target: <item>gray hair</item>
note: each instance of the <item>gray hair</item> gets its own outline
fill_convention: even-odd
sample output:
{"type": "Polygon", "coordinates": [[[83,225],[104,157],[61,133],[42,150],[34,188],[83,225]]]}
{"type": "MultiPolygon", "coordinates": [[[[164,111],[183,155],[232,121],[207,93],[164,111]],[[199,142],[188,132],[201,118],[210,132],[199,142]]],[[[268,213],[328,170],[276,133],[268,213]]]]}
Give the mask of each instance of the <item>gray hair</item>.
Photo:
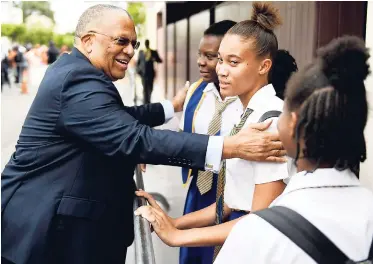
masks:
{"type": "Polygon", "coordinates": [[[120,7],[112,5],[104,4],[99,4],[91,7],[84,11],[82,15],[80,17],[78,23],[76,27],[75,34],[76,37],[81,37],[82,34],[86,33],[87,29],[87,26],[94,21],[98,21],[102,19],[104,15],[107,11],[114,11],[112,10],[124,11],[131,19],[131,17],[128,12],[124,9],[120,7]]]}

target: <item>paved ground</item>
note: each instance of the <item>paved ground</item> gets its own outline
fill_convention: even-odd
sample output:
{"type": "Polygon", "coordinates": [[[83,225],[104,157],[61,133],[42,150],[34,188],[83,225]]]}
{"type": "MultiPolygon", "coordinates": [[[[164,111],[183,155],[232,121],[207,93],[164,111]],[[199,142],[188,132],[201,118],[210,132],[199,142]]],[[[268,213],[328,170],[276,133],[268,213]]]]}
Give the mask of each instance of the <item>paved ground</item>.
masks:
{"type": "MultiPolygon", "coordinates": [[[[38,84],[43,76],[45,71],[45,67],[32,69],[28,95],[21,95],[19,87],[14,86],[10,89],[6,86],[4,87],[1,98],[1,172],[13,152],[24,120],[31,105],[34,97],[37,91],[38,84]]],[[[144,176],[145,190],[153,192],[159,192],[166,197],[171,206],[170,215],[175,217],[181,215],[183,208],[183,204],[187,189],[182,186],[180,173],[180,169],[166,166],[153,166],[149,165],[144,176]]],[[[161,264],[165,263],[170,264],[178,263],[178,248],[170,248],[162,243],[154,233],[153,235],[153,242],[156,259],[156,263],[161,264]]],[[[116,83],[118,89],[125,104],[128,105],[133,105],[133,95],[129,89],[128,81],[125,77],[125,79],[116,83]]],[[[154,101],[159,101],[163,99],[164,91],[158,87],[155,87],[152,99],[154,101]]],[[[129,264],[135,263],[133,246],[128,250],[126,263],[129,264]]],[[[176,127],[179,119],[175,118],[166,125],[160,128],[161,129],[176,127]]],[[[141,82],[137,79],[137,93],[141,99],[141,82]]]]}

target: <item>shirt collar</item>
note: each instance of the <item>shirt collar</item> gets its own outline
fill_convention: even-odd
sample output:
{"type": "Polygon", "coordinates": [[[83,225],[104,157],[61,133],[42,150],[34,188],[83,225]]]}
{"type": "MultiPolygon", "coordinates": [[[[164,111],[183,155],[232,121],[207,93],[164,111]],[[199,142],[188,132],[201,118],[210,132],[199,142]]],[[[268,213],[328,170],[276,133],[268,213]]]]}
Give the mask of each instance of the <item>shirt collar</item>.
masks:
{"type": "Polygon", "coordinates": [[[256,92],[250,100],[247,106],[247,108],[249,108],[253,110],[260,109],[263,105],[268,99],[269,96],[275,96],[276,94],[275,90],[272,84],[267,84],[256,92]]]}
{"type": "MultiPolygon", "coordinates": [[[[217,98],[218,96],[219,101],[222,101],[220,94],[217,89],[215,84],[213,82],[209,82],[211,83],[208,83],[203,92],[205,93],[212,92],[217,98]]],[[[237,95],[232,97],[226,97],[224,101],[225,101],[229,99],[234,98],[238,99],[237,95]]]]}
{"type": "Polygon", "coordinates": [[[306,188],[336,186],[360,186],[360,182],[357,178],[355,174],[349,169],[343,170],[344,171],[339,171],[333,168],[324,168],[322,169],[318,169],[313,172],[308,172],[303,171],[296,174],[292,176],[288,184],[283,193],[284,194],[288,193],[295,190],[306,188]]]}

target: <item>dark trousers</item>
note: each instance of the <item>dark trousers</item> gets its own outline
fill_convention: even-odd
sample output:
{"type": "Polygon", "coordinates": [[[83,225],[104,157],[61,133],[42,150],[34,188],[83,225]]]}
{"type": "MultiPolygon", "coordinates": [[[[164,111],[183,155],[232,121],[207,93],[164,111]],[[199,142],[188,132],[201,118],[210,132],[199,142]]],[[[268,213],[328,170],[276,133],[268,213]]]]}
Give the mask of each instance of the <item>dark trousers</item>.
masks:
{"type": "Polygon", "coordinates": [[[15,79],[15,83],[20,83],[21,79],[22,69],[22,67],[17,65],[16,68],[15,79]]]}
{"type": "Polygon", "coordinates": [[[151,99],[151,95],[153,90],[153,84],[154,78],[145,78],[147,77],[143,78],[142,79],[143,90],[144,104],[149,104],[151,99]]]}
{"type": "Polygon", "coordinates": [[[6,69],[1,69],[1,90],[3,89],[3,85],[6,83],[8,83],[9,87],[11,86],[9,78],[8,70],[6,69]]]}

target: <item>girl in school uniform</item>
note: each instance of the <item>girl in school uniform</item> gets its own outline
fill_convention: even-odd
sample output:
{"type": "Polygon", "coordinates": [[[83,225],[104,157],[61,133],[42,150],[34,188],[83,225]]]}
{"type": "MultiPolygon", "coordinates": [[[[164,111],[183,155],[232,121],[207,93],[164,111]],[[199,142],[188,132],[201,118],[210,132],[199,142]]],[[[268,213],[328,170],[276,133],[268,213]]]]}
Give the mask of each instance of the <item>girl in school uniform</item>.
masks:
{"type": "MultiPolygon", "coordinates": [[[[223,244],[231,229],[238,219],[249,212],[266,208],[285,188],[284,179],[289,178],[291,163],[258,162],[234,159],[224,162],[218,178],[216,203],[196,212],[191,213],[176,219],[172,219],[163,212],[151,196],[141,191],[136,194],[148,198],[151,207],[142,207],[135,213],[141,215],[150,221],[159,237],[168,245],[193,247],[219,245],[223,244]]],[[[216,69],[219,78],[220,92],[223,96],[238,96],[242,105],[240,114],[231,117],[237,125],[232,129],[231,134],[238,132],[241,128],[260,121],[265,114],[270,111],[281,111],[283,107],[283,101],[277,97],[274,87],[267,80],[278,49],[277,39],[273,31],[280,23],[280,18],[277,10],[269,3],[261,3],[255,2],[253,6],[253,12],[252,19],[240,22],[231,28],[224,37],[219,48],[219,59],[216,69]]],[[[268,123],[269,131],[276,131],[277,117],[268,123]]],[[[219,252],[217,247],[215,253],[219,252]]]]}
{"type": "Polygon", "coordinates": [[[292,77],[286,88],[284,110],[278,122],[279,135],[288,154],[295,159],[298,173],[293,177],[283,193],[272,203],[270,208],[244,218],[235,225],[216,260],[217,264],[234,263],[298,263],[302,264],[325,263],[373,263],[373,193],[361,185],[354,171],[357,165],[366,159],[366,145],[363,131],[367,121],[368,108],[364,81],[370,71],[368,63],[369,53],[363,41],[356,37],[343,37],[333,41],[325,47],[319,50],[317,60],[292,77]]]}
{"type": "MultiPolygon", "coordinates": [[[[201,78],[200,80],[192,84],[188,91],[179,128],[182,131],[192,133],[215,135],[228,135],[234,124],[230,117],[237,115],[242,107],[240,102],[237,97],[227,97],[221,96],[220,91],[218,78],[215,70],[218,60],[218,50],[222,39],[225,34],[236,22],[229,20],[225,20],[213,24],[206,29],[199,45],[197,59],[197,63],[201,78]],[[223,106],[217,116],[215,109],[218,104],[223,106]],[[216,121],[221,122],[216,125],[216,121]]],[[[214,203],[216,198],[216,193],[217,175],[210,172],[193,171],[183,167],[182,172],[183,185],[187,185],[190,182],[184,208],[184,215],[200,210],[214,203]],[[201,181],[209,181],[206,186],[200,186],[201,181]]],[[[214,247],[180,247],[179,264],[198,263],[206,263],[211,262],[214,247]]]]}

